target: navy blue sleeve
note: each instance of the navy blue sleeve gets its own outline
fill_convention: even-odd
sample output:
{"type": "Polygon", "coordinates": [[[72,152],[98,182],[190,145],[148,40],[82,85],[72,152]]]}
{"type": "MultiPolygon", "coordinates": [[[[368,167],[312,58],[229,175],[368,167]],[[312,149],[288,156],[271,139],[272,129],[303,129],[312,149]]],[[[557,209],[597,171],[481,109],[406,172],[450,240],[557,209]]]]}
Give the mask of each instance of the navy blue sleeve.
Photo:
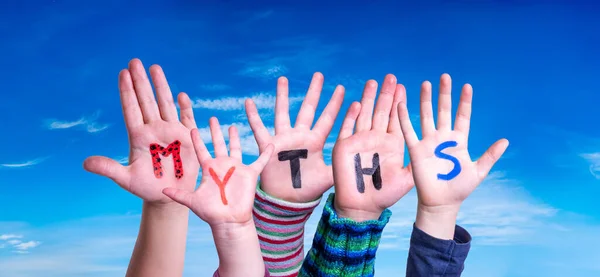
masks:
{"type": "Polygon", "coordinates": [[[454,240],[444,240],[433,237],[424,232],[413,225],[413,231],[411,236],[406,275],[408,277],[459,277],[464,269],[464,263],[470,249],[471,235],[463,228],[457,225],[455,226],[454,240]]]}

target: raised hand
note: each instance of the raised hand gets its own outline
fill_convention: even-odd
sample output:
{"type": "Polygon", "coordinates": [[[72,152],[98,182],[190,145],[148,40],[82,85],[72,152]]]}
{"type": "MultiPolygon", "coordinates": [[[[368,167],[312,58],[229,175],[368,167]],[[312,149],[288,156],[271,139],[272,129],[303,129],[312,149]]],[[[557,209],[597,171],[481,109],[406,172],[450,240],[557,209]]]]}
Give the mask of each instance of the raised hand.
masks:
{"type": "Polygon", "coordinates": [[[189,208],[199,217],[210,225],[219,258],[219,276],[265,276],[265,268],[252,215],[253,204],[258,176],[268,161],[273,151],[273,145],[267,145],[263,152],[253,164],[247,166],[242,163],[242,154],[238,132],[235,126],[229,127],[230,151],[229,155],[217,118],[210,118],[210,128],[214,147],[215,159],[212,158],[201,138],[197,129],[193,130],[191,134],[198,161],[201,165],[203,171],[201,184],[197,190],[193,192],[176,188],[165,188],[163,193],[177,202],[189,208]]]}
{"type": "Polygon", "coordinates": [[[168,83],[162,70],[158,65],[153,65],[150,70],[156,93],[156,100],[145,70],[140,60],[134,58],[129,64],[129,68],[121,71],[119,75],[119,87],[123,112],[130,142],[129,165],[124,166],[109,158],[97,156],[90,157],[84,161],[84,168],[89,171],[109,178],[126,190],[150,203],[168,203],[173,201],[162,193],[163,188],[173,187],[191,191],[195,186],[198,175],[199,167],[189,134],[190,130],[196,127],[190,99],[185,93],[180,93],[178,99],[181,110],[181,119],[178,118],[177,110],[168,83]]]}
{"type": "Polygon", "coordinates": [[[368,81],[365,86],[361,103],[354,102],[349,109],[342,125],[337,142],[333,151],[333,164],[336,194],[334,204],[339,216],[359,221],[378,219],[382,211],[394,204],[413,187],[413,181],[409,167],[404,167],[404,142],[397,116],[397,110],[393,108],[401,101],[406,99],[405,89],[401,84],[397,84],[396,77],[390,74],[386,76],[373,115],[373,108],[377,92],[377,83],[373,80],[368,81]],[[356,124],[356,129],[353,133],[356,124]]]}
{"type": "Polygon", "coordinates": [[[453,131],[451,124],[451,77],[447,74],[443,74],[440,81],[437,130],[434,123],[432,105],[432,91],[430,82],[424,82],[421,88],[421,110],[420,114],[423,139],[419,140],[411,124],[405,101],[398,106],[399,118],[404,136],[407,144],[419,199],[416,225],[421,229],[433,236],[442,238],[451,239],[454,232],[456,217],[461,204],[484,179],[495,163],[501,156],[508,146],[508,141],[504,139],[499,140],[495,143],[476,161],[472,161],[468,149],[468,139],[470,123],[472,99],[472,87],[468,84],[463,86],[453,131]]]}
{"type": "Polygon", "coordinates": [[[192,130],[191,135],[198,161],[202,168],[202,180],[198,189],[194,193],[184,189],[172,188],[164,188],[163,193],[170,198],[179,203],[188,207],[203,220],[212,226],[221,224],[234,223],[246,224],[252,220],[252,211],[255,189],[258,176],[268,161],[273,151],[273,145],[268,145],[258,159],[252,164],[247,166],[242,163],[242,154],[238,132],[235,126],[230,127],[229,131],[230,145],[230,154],[228,155],[227,147],[217,119],[213,117],[210,121],[210,127],[214,148],[215,158],[213,159],[204,144],[197,129],[192,130]]]}
{"type": "Polygon", "coordinates": [[[270,195],[292,202],[305,202],[317,199],[333,185],[332,168],[325,164],[323,157],[323,148],[342,104],[345,89],[341,86],[337,86],[331,99],[313,128],[311,129],[323,85],[324,79],[322,73],[315,73],[296,120],[295,127],[291,127],[289,112],[288,93],[288,80],[284,77],[278,78],[275,112],[275,136],[271,136],[265,127],[252,100],[247,100],[245,104],[248,119],[261,153],[265,151],[267,145],[273,144],[275,148],[273,155],[261,175],[261,188],[270,195]]]}

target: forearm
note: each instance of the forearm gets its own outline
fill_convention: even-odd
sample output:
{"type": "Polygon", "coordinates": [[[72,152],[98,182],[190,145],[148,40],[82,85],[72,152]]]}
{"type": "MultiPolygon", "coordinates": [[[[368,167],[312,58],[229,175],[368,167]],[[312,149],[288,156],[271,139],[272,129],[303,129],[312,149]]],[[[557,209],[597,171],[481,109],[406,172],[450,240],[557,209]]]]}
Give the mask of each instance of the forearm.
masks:
{"type": "Polygon", "coordinates": [[[219,259],[218,276],[222,277],[253,276],[260,277],[265,276],[265,265],[263,261],[254,223],[250,221],[247,223],[211,225],[213,236],[219,259]]]}
{"type": "Polygon", "coordinates": [[[275,198],[262,191],[259,186],[257,189],[254,206],[254,219],[264,261],[272,276],[292,276],[298,273],[304,258],[304,226],[315,207],[320,203],[320,198],[310,202],[304,203],[294,203],[275,198]]]}
{"type": "Polygon", "coordinates": [[[329,197],[323,211],[322,217],[317,228],[312,247],[309,251],[300,271],[299,276],[343,276],[374,276],[375,255],[381,238],[383,229],[389,220],[391,213],[387,208],[377,220],[369,220],[361,222],[357,222],[347,218],[339,218],[333,206],[334,194],[332,193],[329,197]]]}
{"type": "Polygon", "coordinates": [[[464,263],[467,257],[470,247],[471,236],[466,230],[455,224],[458,209],[444,208],[438,210],[426,209],[420,206],[417,213],[417,218],[411,238],[407,266],[407,277],[433,276],[448,277],[456,277],[460,276],[464,268],[464,263]]]}
{"type": "Polygon", "coordinates": [[[150,277],[154,276],[159,277],[182,276],[185,256],[186,239],[188,224],[189,211],[187,207],[175,203],[171,204],[151,204],[144,202],[142,212],[142,216],[139,233],[127,272],[127,277],[150,277]]]}

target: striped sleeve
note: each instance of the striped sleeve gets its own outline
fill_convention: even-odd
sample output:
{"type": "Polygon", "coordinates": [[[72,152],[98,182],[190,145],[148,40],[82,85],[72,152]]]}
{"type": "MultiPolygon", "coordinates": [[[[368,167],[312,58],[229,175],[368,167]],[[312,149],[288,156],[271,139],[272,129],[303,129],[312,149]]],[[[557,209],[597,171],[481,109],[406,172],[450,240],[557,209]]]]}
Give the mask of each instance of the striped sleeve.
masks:
{"type": "Polygon", "coordinates": [[[263,257],[265,264],[269,270],[271,276],[296,276],[302,264],[304,256],[304,226],[314,209],[320,202],[321,198],[315,200],[307,203],[293,203],[282,200],[269,195],[263,191],[257,186],[256,194],[253,211],[253,215],[263,257]]]}
{"type": "Polygon", "coordinates": [[[392,212],[387,209],[384,211],[378,220],[371,220],[363,222],[356,222],[350,219],[338,217],[333,206],[334,193],[331,193],[325,205],[321,219],[318,225],[311,249],[309,251],[298,276],[307,277],[317,277],[354,276],[359,277],[370,276],[374,276],[375,255],[377,250],[383,229],[389,220],[392,212]]]}

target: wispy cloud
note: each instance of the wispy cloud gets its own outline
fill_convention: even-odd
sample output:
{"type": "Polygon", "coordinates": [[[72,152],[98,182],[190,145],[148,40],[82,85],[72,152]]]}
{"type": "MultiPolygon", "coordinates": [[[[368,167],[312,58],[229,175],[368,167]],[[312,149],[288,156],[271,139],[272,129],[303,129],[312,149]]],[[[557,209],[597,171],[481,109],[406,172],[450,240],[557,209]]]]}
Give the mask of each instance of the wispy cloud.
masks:
{"type": "Polygon", "coordinates": [[[246,76],[269,80],[285,74],[292,68],[294,71],[299,70],[303,71],[307,70],[312,71],[316,68],[323,70],[336,61],[335,57],[341,57],[340,52],[350,50],[339,45],[328,43],[321,40],[309,37],[290,37],[261,43],[254,45],[263,51],[241,61],[242,65],[242,69],[239,74],[246,76]]]}
{"type": "MultiPolygon", "coordinates": [[[[0,248],[0,267],[2,271],[2,276],[29,277],[45,276],[52,277],[73,277],[80,276],[103,277],[124,275],[134,246],[139,226],[140,214],[117,216],[102,216],[63,222],[57,222],[51,226],[35,227],[24,223],[21,231],[40,237],[43,242],[44,247],[37,241],[24,243],[20,247],[25,250],[14,248],[0,248]]],[[[186,250],[185,276],[200,276],[207,272],[213,272],[218,266],[218,261],[209,226],[192,215],[189,225],[188,242],[190,242],[186,250]]],[[[0,230],[8,226],[0,221],[0,230]]]]}
{"type": "Polygon", "coordinates": [[[262,61],[260,62],[253,62],[246,65],[239,73],[239,74],[244,76],[271,79],[277,78],[283,75],[288,71],[286,67],[278,62],[272,61],[262,61]]]}
{"type": "Polygon", "coordinates": [[[17,244],[14,245],[15,248],[22,251],[26,251],[32,248],[34,248],[40,245],[42,243],[38,241],[29,241],[27,242],[21,242],[17,244]]]}
{"type": "Polygon", "coordinates": [[[119,156],[115,158],[116,161],[121,164],[127,165],[129,162],[129,156],[119,156]]]}
{"type": "Polygon", "coordinates": [[[248,23],[256,21],[270,17],[274,12],[273,10],[267,10],[263,11],[260,11],[256,12],[250,17],[246,23],[248,23]]]}
{"type": "Polygon", "coordinates": [[[77,120],[73,121],[66,121],[51,119],[46,120],[46,127],[51,130],[66,129],[74,128],[75,127],[79,127],[85,130],[89,133],[94,133],[102,131],[107,129],[111,125],[107,124],[102,124],[97,122],[97,118],[99,117],[99,111],[91,116],[88,117],[84,116],[77,120]]]}
{"type": "Polygon", "coordinates": [[[19,168],[30,167],[38,164],[46,160],[49,157],[41,157],[43,158],[38,158],[36,159],[23,162],[13,163],[6,163],[0,164],[0,167],[11,168],[19,168]]]}
{"type": "Polygon", "coordinates": [[[40,245],[41,243],[40,241],[36,241],[32,240],[28,241],[22,241],[23,235],[9,234],[0,235],[0,249],[10,249],[13,253],[22,254],[27,254],[32,249],[40,245]],[[5,243],[1,243],[3,241],[5,243]]]}
{"type": "MultiPolygon", "coordinates": [[[[225,97],[214,99],[197,99],[192,102],[193,108],[202,109],[206,109],[224,111],[239,111],[244,110],[244,104],[246,99],[249,98],[253,100],[259,110],[270,109],[274,109],[276,100],[275,96],[270,94],[264,93],[258,93],[253,96],[249,97],[225,97]]],[[[304,97],[300,96],[293,96],[289,98],[290,107],[302,101],[304,97]]]]}
{"type": "Polygon", "coordinates": [[[203,84],[205,85],[201,85],[201,88],[205,90],[215,91],[226,90],[231,88],[231,86],[224,84],[203,84]]]}
{"type": "Polygon", "coordinates": [[[589,170],[592,175],[596,178],[600,180],[600,152],[595,152],[597,153],[589,153],[581,154],[580,156],[586,160],[590,165],[589,166],[589,170]]]}
{"type": "Polygon", "coordinates": [[[23,238],[23,236],[22,235],[10,234],[3,234],[1,235],[0,236],[0,240],[4,240],[17,239],[23,238]]]}

